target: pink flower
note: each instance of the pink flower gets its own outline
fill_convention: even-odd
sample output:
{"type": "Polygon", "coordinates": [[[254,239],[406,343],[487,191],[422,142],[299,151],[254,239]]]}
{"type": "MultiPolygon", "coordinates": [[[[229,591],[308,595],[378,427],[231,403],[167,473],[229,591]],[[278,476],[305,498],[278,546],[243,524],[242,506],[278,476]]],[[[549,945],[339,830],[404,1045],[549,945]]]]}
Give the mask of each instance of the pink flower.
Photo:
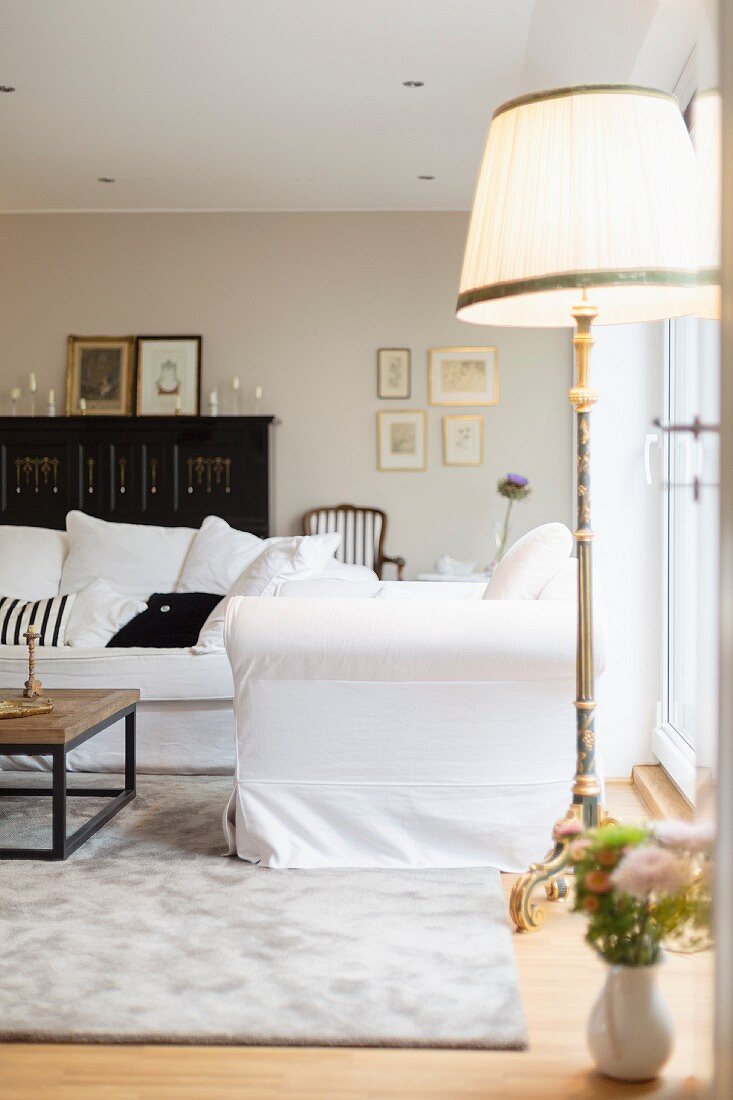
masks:
{"type": "Polygon", "coordinates": [[[562,839],[579,835],[584,831],[584,827],[582,823],[576,819],[564,819],[555,825],[553,833],[555,839],[562,839]]]}
{"type": "Polygon", "coordinates": [[[653,894],[674,895],[684,890],[690,881],[690,869],[688,861],[668,850],[651,845],[645,845],[633,849],[628,853],[612,874],[611,879],[617,890],[638,899],[644,899],[653,894]]]}
{"type": "Polygon", "coordinates": [[[569,854],[572,861],[577,862],[583,859],[592,842],[589,838],[580,838],[571,842],[569,848],[569,854]]]}
{"type": "Polygon", "coordinates": [[[693,853],[706,853],[712,850],[715,837],[713,822],[690,823],[682,821],[664,821],[656,824],[654,831],[656,837],[660,843],[668,847],[693,853]]]}
{"type": "Polygon", "coordinates": [[[586,888],[596,894],[604,894],[609,892],[612,888],[612,882],[611,878],[606,872],[599,870],[592,870],[586,875],[584,880],[586,888]]]}

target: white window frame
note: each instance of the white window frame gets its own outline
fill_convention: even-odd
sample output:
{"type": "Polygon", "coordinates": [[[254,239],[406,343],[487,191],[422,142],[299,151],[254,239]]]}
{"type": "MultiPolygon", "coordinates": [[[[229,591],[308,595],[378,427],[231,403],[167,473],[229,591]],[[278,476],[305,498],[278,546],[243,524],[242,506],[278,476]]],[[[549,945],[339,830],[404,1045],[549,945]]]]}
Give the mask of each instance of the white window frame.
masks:
{"type": "MultiPolygon", "coordinates": [[[[667,487],[672,482],[672,449],[674,442],[671,433],[664,432],[662,442],[663,513],[662,534],[662,580],[663,588],[662,611],[662,699],[659,705],[658,721],[652,735],[652,750],[654,755],[687,800],[694,806],[696,783],[696,755],[694,750],[674,723],[670,705],[671,681],[671,668],[674,656],[671,628],[672,572],[670,566],[670,558],[672,551],[672,512],[670,492],[667,487]]],[[[674,359],[679,347],[679,321],[666,321],[665,332],[663,423],[670,424],[674,415],[674,359]]]]}

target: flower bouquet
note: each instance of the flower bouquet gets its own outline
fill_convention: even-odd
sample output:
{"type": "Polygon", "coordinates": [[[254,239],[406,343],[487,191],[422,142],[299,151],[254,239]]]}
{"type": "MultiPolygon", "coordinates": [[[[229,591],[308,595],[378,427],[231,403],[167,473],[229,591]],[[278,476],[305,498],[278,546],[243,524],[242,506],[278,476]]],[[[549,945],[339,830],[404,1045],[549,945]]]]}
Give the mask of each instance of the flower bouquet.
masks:
{"type": "Polygon", "coordinates": [[[666,943],[673,950],[692,952],[711,946],[712,831],[707,827],[677,822],[661,822],[643,826],[610,824],[585,831],[577,820],[565,820],[556,827],[555,838],[568,844],[568,854],[575,873],[574,909],[588,916],[587,942],[611,967],[605,986],[593,1009],[588,1026],[588,1044],[599,1068],[610,1076],[632,1081],[654,1077],[672,1052],[672,1021],[654,983],[655,964],[662,960],[662,945],[666,943]]]}
{"type": "Polygon", "coordinates": [[[509,525],[512,506],[515,501],[522,501],[530,494],[531,490],[528,479],[520,475],[509,473],[497,483],[497,490],[500,496],[507,500],[507,507],[503,523],[500,521],[495,524],[496,553],[495,562],[500,562],[506,549],[509,532],[509,525]]]}

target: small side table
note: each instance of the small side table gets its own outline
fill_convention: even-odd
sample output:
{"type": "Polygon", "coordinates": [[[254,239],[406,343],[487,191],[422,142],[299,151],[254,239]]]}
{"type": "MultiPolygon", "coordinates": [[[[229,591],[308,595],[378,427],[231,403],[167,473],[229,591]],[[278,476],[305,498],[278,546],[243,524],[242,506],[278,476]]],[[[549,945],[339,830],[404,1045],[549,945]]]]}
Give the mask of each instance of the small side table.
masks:
{"type": "Polygon", "coordinates": [[[424,573],[418,574],[416,578],[418,581],[431,582],[441,582],[488,583],[492,574],[489,572],[482,572],[465,575],[432,573],[424,573]]]}
{"type": "Polygon", "coordinates": [[[19,796],[44,796],[52,798],[52,847],[41,849],[12,847],[0,848],[0,859],[64,860],[134,798],[136,793],[135,739],[136,706],[141,693],[135,689],[61,689],[48,692],[55,705],[50,713],[0,721],[0,750],[5,754],[51,755],[52,761],[52,787],[0,786],[0,797],[19,796]],[[123,718],[125,722],[125,779],[123,788],[67,788],[67,753],[123,718]],[[70,835],[66,835],[67,796],[99,797],[110,798],[108,804],[70,835]]]}

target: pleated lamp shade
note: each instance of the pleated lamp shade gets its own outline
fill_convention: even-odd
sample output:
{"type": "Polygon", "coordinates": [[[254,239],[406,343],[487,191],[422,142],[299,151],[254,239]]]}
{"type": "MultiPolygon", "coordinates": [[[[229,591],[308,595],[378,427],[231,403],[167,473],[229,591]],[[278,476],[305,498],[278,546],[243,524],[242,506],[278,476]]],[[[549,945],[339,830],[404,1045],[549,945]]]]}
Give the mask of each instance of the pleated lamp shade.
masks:
{"type": "Polygon", "coordinates": [[[697,297],[697,316],[707,319],[720,319],[720,286],[721,178],[721,97],[715,89],[700,94],[695,99],[693,107],[693,141],[698,163],[699,193],[699,268],[700,286],[697,297]]]}
{"type": "Polygon", "coordinates": [[[698,261],[695,228],[697,217],[696,165],[693,148],[675,97],[668,93],[622,85],[596,85],[562,89],[524,96],[500,107],[493,116],[477,187],[464,258],[457,309],[458,318],[477,324],[556,327],[572,325],[571,309],[581,299],[580,287],[599,311],[596,324],[610,324],[650,320],[694,313],[698,261]]]}

